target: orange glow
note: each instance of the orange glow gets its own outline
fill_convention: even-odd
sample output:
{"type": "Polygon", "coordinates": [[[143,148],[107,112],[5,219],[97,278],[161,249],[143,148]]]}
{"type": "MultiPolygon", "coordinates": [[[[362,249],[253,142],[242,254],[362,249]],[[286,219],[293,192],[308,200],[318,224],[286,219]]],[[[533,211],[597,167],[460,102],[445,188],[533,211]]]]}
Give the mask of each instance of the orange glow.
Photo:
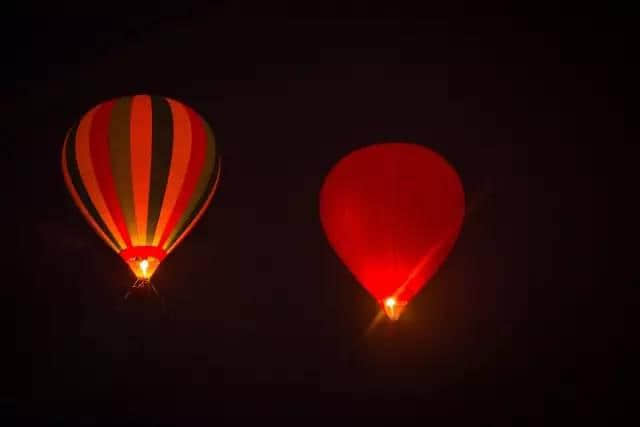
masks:
{"type": "Polygon", "coordinates": [[[404,310],[406,308],[407,302],[398,301],[395,297],[389,297],[384,300],[382,305],[387,316],[391,321],[397,321],[404,310]]]}
{"type": "Polygon", "coordinates": [[[143,258],[137,257],[128,258],[127,263],[135,275],[138,279],[149,280],[152,276],[156,270],[160,263],[160,261],[154,257],[151,256],[143,258]]]}

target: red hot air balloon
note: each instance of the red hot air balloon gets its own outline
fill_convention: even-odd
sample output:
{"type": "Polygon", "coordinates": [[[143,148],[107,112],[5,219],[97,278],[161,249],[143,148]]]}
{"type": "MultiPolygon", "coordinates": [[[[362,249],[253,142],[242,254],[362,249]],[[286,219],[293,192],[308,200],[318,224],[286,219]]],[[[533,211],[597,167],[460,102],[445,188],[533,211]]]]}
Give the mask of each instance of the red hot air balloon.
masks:
{"type": "Polygon", "coordinates": [[[215,192],[220,174],[220,167],[213,132],[205,120],[188,106],[169,98],[143,95],[117,98],[97,105],[84,115],[68,132],[62,152],[62,169],[66,184],[75,203],[96,232],[129,266],[138,279],[134,287],[146,286],[159,265],[192,229],[208,206],[215,192]]]}
{"type": "Polygon", "coordinates": [[[379,302],[391,320],[397,320],[408,303],[434,274],[445,259],[455,243],[463,221],[465,206],[462,184],[455,170],[442,157],[426,147],[408,143],[380,143],[356,150],[339,161],[332,169],[326,178],[320,193],[320,215],[322,224],[330,244],[355,277],[379,302]]]}

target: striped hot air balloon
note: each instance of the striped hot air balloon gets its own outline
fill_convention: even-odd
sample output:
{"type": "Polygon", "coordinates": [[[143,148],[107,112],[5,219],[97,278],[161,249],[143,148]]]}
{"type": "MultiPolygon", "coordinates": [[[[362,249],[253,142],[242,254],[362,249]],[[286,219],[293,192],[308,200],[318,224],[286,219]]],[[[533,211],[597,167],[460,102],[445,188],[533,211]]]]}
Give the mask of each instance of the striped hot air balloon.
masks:
{"type": "Polygon", "coordinates": [[[118,98],[97,105],[84,115],[67,133],[62,154],[62,167],[65,181],[74,201],[90,224],[105,242],[121,256],[141,282],[148,282],[162,261],[192,229],[210,203],[218,183],[220,170],[213,132],[204,119],[189,107],[175,100],[159,96],[137,95],[118,98]]]}

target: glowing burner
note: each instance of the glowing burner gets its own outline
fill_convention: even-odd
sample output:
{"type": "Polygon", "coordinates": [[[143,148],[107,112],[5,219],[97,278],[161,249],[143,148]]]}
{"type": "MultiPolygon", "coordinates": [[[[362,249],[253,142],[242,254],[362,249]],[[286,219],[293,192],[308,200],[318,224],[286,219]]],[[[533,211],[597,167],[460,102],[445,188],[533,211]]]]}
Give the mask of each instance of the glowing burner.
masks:
{"type": "Polygon", "coordinates": [[[398,320],[400,316],[406,307],[407,304],[408,303],[396,300],[397,299],[393,297],[389,297],[384,300],[383,307],[385,312],[390,320],[394,321],[398,320]]]}
{"type": "Polygon", "coordinates": [[[127,263],[137,278],[143,280],[149,280],[152,276],[156,270],[160,263],[160,261],[154,257],[150,256],[144,258],[138,257],[134,257],[127,259],[127,263]]]}

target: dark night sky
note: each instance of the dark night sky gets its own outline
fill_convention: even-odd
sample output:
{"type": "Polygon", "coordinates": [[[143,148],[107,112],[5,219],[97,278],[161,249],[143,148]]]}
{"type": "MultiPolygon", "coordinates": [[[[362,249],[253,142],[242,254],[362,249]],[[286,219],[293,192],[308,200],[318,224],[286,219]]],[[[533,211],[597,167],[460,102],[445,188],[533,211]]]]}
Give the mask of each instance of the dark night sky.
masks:
{"type": "Polygon", "coordinates": [[[114,11],[79,11],[67,6],[30,16],[9,70],[15,76],[5,108],[18,112],[7,152],[15,179],[7,191],[16,199],[17,265],[16,346],[21,372],[3,385],[2,408],[17,424],[38,421],[71,425],[88,422],[183,425],[246,416],[301,415],[306,419],[324,416],[407,416],[507,423],[513,417],[590,416],[618,386],[619,338],[624,335],[624,302],[613,300],[606,288],[615,284],[606,262],[613,245],[607,225],[618,220],[611,203],[620,186],[612,186],[624,139],[621,73],[625,32],[608,17],[544,19],[397,13],[382,9],[372,13],[317,13],[198,6],[181,12],[162,6],[156,19],[134,10],[126,17],[114,11]],[[219,190],[202,221],[158,270],[154,281],[168,303],[166,313],[147,301],[121,301],[132,278],[126,266],[90,229],[69,197],[62,179],[59,157],[65,132],[88,108],[111,97],[147,92],[173,97],[195,107],[213,126],[225,165],[219,190]],[[462,178],[469,208],[461,236],[449,258],[396,324],[383,323],[367,331],[379,308],[333,254],[319,223],[317,196],[324,176],[337,160],[355,148],[386,140],[410,140],[436,149],[454,165],[462,178]]]}

